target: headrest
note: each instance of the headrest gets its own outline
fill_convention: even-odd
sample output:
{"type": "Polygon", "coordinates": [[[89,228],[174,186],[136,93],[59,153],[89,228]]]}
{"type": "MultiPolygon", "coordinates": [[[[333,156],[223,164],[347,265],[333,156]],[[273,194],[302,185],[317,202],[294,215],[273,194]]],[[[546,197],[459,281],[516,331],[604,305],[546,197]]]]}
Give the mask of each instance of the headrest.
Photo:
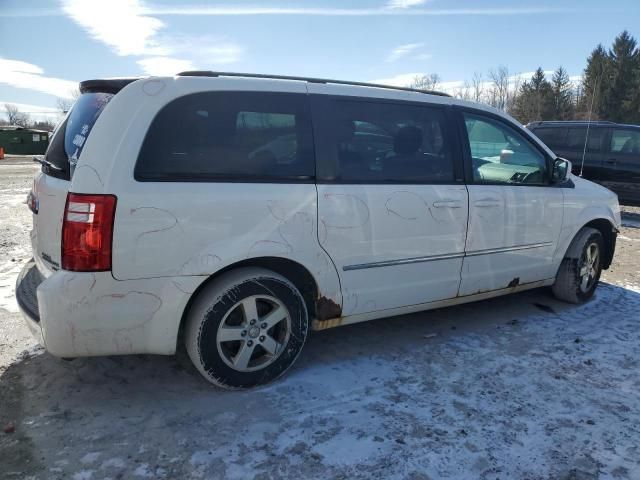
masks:
{"type": "Polygon", "coordinates": [[[415,154],[420,148],[423,141],[423,134],[421,129],[415,126],[407,126],[400,128],[394,138],[394,149],[395,153],[402,155],[415,154]]]}

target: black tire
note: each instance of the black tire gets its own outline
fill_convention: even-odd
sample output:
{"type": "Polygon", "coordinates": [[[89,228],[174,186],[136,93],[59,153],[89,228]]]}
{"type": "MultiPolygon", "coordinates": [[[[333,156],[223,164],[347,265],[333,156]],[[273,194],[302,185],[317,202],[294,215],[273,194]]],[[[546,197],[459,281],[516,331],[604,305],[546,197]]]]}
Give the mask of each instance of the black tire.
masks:
{"type": "Polygon", "coordinates": [[[584,227],[577,234],[567,251],[558,271],[552,290],[556,298],[574,304],[584,303],[592,297],[597,286],[602,270],[604,251],[604,240],[602,234],[594,228],[584,227]],[[587,266],[589,256],[593,257],[594,245],[597,250],[597,260],[591,269],[587,266]],[[584,271],[588,268],[591,272],[588,281],[585,286],[584,280],[585,276],[584,271]]]}
{"type": "Polygon", "coordinates": [[[301,351],[309,332],[308,312],[302,295],[290,281],[274,272],[259,268],[242,268],[225,274],[208,285],[198,294],[186,318],[185,341],[187,351],[194,365],[209,382],[228,389],[248,388],[270,382],[285,373],[294,363],[301,351]],[[246,305],[255,305],[254,314],[248,314],[246,305]],[[288,316],[270,326],[283,312],[288,316]],[[225,335],[230,335],[234,338],[229,341],[225,335]]]}

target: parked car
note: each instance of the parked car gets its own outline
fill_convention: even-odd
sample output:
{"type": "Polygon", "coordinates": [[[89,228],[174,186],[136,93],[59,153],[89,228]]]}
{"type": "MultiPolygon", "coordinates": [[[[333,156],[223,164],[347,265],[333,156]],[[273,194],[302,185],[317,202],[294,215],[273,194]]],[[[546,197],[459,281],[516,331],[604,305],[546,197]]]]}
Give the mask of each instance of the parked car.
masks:
{"type": "Polygon", "coordinates": [[[208,381],[229,388],[251,387],[277,378],[295,362],[310,331],[474,301],[548,285],[558,298],[577,304],[593,296],[601,271],[612,263],[620,217],[617,199],[609,190],[570,174],[570,163],[557,157],[540,141],[503,112],[442,94],[329,80],[206,72],[187,72],[174,77],[85,81],[80,84],[81,95],[52,139],[28,201],[33,213],[33,260],[26,265],[17,282],[17,298],[31,331],[51,354],[60,357],[145,353],[173,355],[181,337],[195,366],[208,381]]]}
{"type": "Polygon", "coordinates": [[[573,173],[578,176],[582,168],[584,178],[602,184],[616,193],[623,204],[640,206],[640,125],[626,125],[603,121],[592,122],[576,121],[545,121],[531,123],[526,126],[558,155],[571,161],[573,166],[573,173]],[[583,154],[585,164],[582,166],[583,154]]]}

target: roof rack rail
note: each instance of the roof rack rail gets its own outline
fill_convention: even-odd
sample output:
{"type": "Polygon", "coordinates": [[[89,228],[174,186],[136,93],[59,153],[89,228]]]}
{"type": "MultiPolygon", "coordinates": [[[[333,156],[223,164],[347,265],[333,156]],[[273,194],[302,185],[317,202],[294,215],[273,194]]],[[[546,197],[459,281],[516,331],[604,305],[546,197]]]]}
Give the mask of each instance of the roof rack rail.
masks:
{"type": "Polygon", "coordinates": [[[227,72],[205,71],[185,71],[177,74],[179,76],[210,77],[219,77],[223,76],[230,77],[242,77],[266,79],[289,80],[305,81],[311,83],[335,84],[381,88],[414,92],[442,96],[449,97],[452,96],[444,92],[416,89],[408,87],[401,87],[372,83],[352,81],[347,81],[328,79],[282,75],[260,74],[249,73],[227,72]]]}
{"type": "Polygon", "coordinates": [[[529,123],[533,125],[548,124],[557,123],[561,124],[570,123],[580,123],[603,124],[614,124],[616,123],[611,121],[605,120],[590,120],[592,121],[586,120],[542,120],[538,121],[534,121],[529,123]]]}

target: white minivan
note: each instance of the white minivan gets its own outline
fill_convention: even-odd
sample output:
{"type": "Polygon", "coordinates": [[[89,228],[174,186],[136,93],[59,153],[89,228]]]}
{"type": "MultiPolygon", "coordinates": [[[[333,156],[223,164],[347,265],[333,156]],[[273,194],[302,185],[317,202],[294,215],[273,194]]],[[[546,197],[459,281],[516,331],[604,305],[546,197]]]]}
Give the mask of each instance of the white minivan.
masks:
{"type": "Polygon", "coordinates": [[[558,298],[578,304],[592,297],[602,270],[611,264],[621,215],[615,193],[570,174],[570,165],[504,113],[483,105],[458,100],[444,94],[352,82],[293,77],[207,72],[186,72],[173,77],[82,81],[81,95],[55,133],[27,201],[33,213],[32,258],[18,278],[16,296],[31,331],[52,355],[65,357],[144,353],[173,355],[181,339],[198,371],[209,381],[228,388],[249,387],[271,381],[287,370],[301,352],[309,331],[473,301],[548,285],[558,298]]]}

